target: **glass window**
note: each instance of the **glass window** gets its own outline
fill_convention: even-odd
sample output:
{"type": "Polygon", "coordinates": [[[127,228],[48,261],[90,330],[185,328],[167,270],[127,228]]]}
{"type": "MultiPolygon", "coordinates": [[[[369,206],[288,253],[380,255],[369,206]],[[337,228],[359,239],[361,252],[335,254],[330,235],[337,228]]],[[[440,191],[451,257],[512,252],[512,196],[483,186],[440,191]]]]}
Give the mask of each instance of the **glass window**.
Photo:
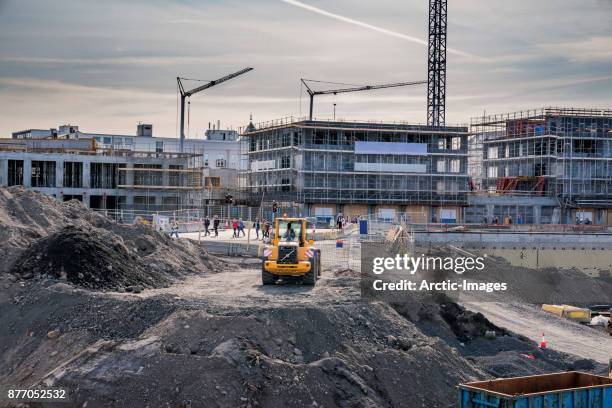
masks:
{"type": "Polygon", "coordinates": [[[452,149],[455,150],[459,150],[461,147],[461,138],[459,137],[453,137],[452,140],[452,149]]]}
{"type": "Polygon", "coordinates": [[[301,229],[302,225],[299,221],[295,221],[279,220],[279,240],[285,242],[296,242],[300,239],[301,235],[301,229]]]}
{"type": "Polygon", "coordinates": [[[458,159],[452,159],[450,162],[450,172],[455,173],[459,173],[460,171],[460,160],[458,159]]]}

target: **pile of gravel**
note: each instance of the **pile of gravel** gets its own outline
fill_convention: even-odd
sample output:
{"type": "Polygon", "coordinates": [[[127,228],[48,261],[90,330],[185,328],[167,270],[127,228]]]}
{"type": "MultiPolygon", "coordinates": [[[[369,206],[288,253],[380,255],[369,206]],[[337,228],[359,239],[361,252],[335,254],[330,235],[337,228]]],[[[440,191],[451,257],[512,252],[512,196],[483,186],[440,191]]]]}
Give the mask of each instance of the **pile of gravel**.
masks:
{"type": "Polygon", "coordinates": [[[19,187],[0,188],[0,258],[4,259],[0,264],[0,273],[10,273],[22,279],[30,279],[42,276],[61,278],[81,287],[98,290],[124,290],[138,292],[145,288],[155,288],[167,286],[175,279],[190,273],[214,272],[224,269],[224,262],[208,254],[197,245],[187,240],[174,240],[148,226],[119,224],[101,214],[86,208],[81,202],[73,201],[62,203],[49,196],[19,187]]]}

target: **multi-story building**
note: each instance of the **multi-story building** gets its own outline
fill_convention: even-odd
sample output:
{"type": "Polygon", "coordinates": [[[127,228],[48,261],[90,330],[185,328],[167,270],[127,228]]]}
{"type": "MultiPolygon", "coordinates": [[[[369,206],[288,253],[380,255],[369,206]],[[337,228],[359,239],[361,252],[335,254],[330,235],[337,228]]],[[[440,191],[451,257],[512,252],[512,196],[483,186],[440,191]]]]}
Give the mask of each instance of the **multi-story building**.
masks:
{"type": "Polygon", "coordinates": [[[267,123],[256,126],[250,124],[243,135],[249,160],[246,182],[247,190],[255,203],[274,200],[297,203],[306,216],[331,217],[339,213],[350,216],[375,214],[383,218],[394,218],[397,213],[405,213],[415,222],[460,222],[461,209],[467,202],[468,183],[467,168],[467,127],[449,126],[442,127],[402,124],[335,121],[288,120],[267,123]]]}
{"type": "Polygon", "coordinates": [[[537,110],[473,118],[471,129],[475,135],[472,151],[481,150],[482,165],[473,165],[475,181],[488,196],[474,197],[471,210],[474,217],[503,218],[507,216],[529,223],[578,223],[612,225],[612,131],[612,110],[598,109],[545,108],[537,110]]]}
{"type": "Polygon", "coordinates": [[[131,209],[152,211],[171,210],[220,203],[228,190],[234,190],[239,183],[240,157],[240,141],[234,140],[186,139],[184,153],[179,153],[179,141],[175,138],[152,137],[152,125],[140,124],[136,136],[80,132],[77,126],[68,125],[46,131],[32,129],[13,133],[13,139],[0,139],[0,186],[22,185],[54,196],[60,200],[78,199],[94,209],[131,209]]]}

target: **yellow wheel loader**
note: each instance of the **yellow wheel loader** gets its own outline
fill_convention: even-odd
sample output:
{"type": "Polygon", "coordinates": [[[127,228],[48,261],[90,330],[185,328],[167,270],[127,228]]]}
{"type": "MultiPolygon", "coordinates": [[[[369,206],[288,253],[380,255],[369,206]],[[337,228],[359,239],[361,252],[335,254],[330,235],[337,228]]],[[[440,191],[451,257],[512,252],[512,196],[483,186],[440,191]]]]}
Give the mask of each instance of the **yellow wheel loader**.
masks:
{"type": "Polygon", "coordinates": [[[275,284],[278,279],[284,277],[301,277],[304,284],[314,285],[321,275],[321,265],[320,250],[314,247],[314,240],[308,240],[308,223],[306,218],[297,218],[277,217],[274,222],[274,229],[270,244],[264,248],[262,267],[262,283],[266,285],[275,284]]]}

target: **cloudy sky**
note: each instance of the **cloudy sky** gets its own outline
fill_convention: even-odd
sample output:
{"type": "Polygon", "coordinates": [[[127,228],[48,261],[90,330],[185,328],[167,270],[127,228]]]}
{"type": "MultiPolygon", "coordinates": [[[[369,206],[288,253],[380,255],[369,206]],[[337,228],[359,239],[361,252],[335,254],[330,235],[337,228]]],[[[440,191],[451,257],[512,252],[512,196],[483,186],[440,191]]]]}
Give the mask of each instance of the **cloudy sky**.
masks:
{"type": "MultiPolygon", "coordinates": [[[[210,121],[221,120],[223,128],[245,126],[251,113],[255,122],[307,114],[307,98],[300,88],[299,77],[357,84],[380,83],[426,79],[427,0],[379,0],[375,2],[352,0],[91,0],[0,0],[0,137],[10,136],[11,131],[29,128],[50,128],[65,123],[78,124],[84,131],[133,134],[138,121],[153,123],[156,136],[176,136],[177,109],[176,76],[210,80],[251,65],[255,70],[239,78],[192,97],[189,137],[200,137],[210,121]]],[[[472,116],[546,106],[612,107],[612,0],[449,0],[449,11],[447,123],[467,123],[472,116]]],[[[353,119],[402,120],[418,123],[426,121],[426,87],[422,86],[322,97],[315,104],[315,117],[331,117],[335,101],[339,118],[353,119]]]]}

